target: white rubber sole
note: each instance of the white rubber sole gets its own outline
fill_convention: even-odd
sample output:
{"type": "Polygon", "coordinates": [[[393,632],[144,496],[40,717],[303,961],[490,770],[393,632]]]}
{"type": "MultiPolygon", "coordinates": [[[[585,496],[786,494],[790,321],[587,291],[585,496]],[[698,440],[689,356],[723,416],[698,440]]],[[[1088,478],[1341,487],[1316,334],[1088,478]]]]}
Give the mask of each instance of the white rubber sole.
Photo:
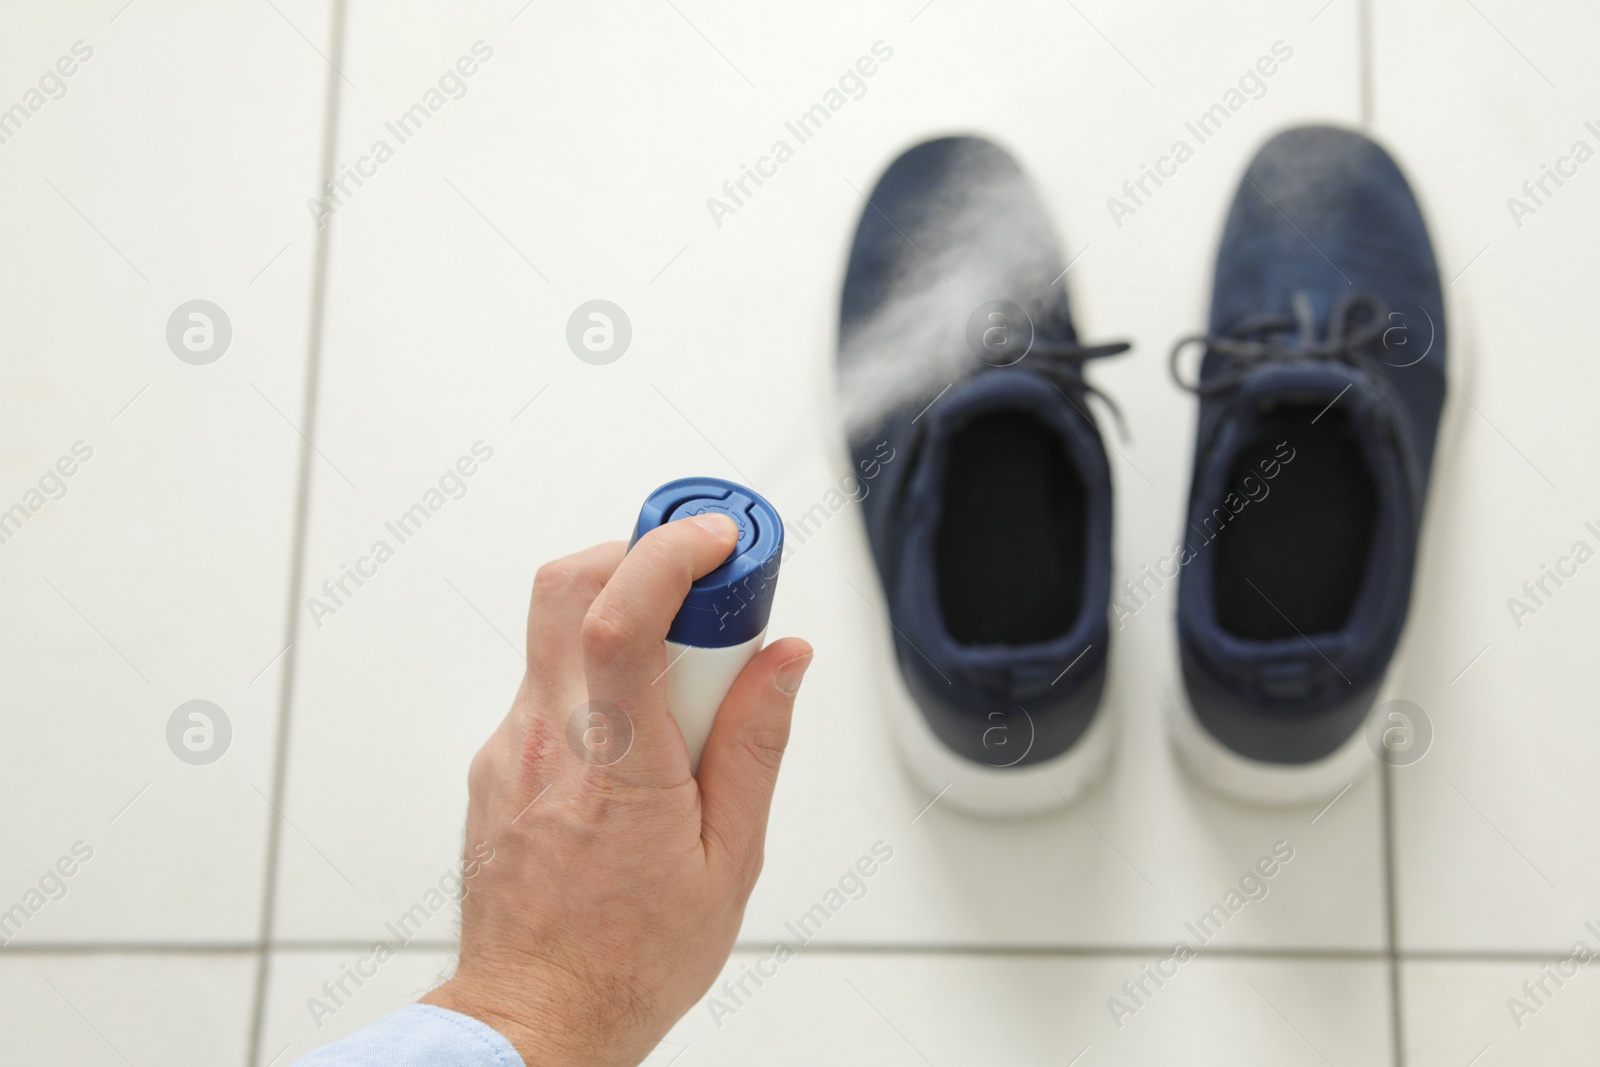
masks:
{"type": "Polygon", "coordinates": [[[910,693],[896,664],[886,694],[891,729],[902,761],[912,779],[946,805],[970,815],[988,818],[1023,818],[1065,807],[1097,782],[1108,766],[1117,743],[1118,725],[1112,710],[1103,700],[1084,735],[1069,750],[1045,762],[1015,767],[987,767],[955,754],[934,734],[910,693]]]}
{"type": "MultiPolygon", "coordinates": [[[[1366,727],[1372,711],[1347,741],[1327,757],[1310,763],[1290,765],[1263,762],[1240,755],[1218,741],[1198,719],[1184,691],[1181,678],[1175,677],[1168,684],[1165,715],[1170,741],[1191,774],[1209,789],[1233,799],[1264,806],[1290,806],[1330,800],[1363,778],[1379,760],[1367,741],[1366,727]]],[[[1375,699],[1374,710],[1383,702],[1375,699]]]]}

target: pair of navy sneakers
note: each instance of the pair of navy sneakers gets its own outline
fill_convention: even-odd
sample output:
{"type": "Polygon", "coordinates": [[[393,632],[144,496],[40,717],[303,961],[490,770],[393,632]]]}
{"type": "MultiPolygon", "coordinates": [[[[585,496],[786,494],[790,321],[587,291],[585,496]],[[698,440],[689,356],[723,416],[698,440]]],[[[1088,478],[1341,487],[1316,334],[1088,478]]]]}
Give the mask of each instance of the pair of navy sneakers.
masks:
{"type": "MultiPolygon", "coordinates": [[[[880,479],[861,506],[885,596],[903,689],[889,704],[900,751],[917,781],[971,813],[1019,816],[1063,805],[1095,780],[1114,748],[1116,728],[1102,702],[1112,630],[1112,480],[1096,409],[1122,415],[1084,376],[1086,362],[1127,350],[1127,344],[1081,344],[1070,316],[1063,259],[1038,194],[1008,153],[981,138],[959,137],[920,143],[893,162],[866,201],[850,252],[840,308],[839,388],[853,461],[880,479]]],[[[1336,794],[1376,759],[1362,734],[1406,619],[1421,520],[1446,384],[1443,303],[1437,268],[1419,206],[1395,162],[1375,143],[1351,131],[1306,126],[1273,137],[1248,166],[1225,224],[1216,266],[1208,333],[1180,341],[1172,354],[1173,378],[1198,396],[1198,423],[1186,524],[1163,577],[1176,577],[1179,668],[1167,720],[1175,747],[1199,779],[1232,796],[1259,802],[1304,802],[1336,794]],[[1179,362],[1191,347],[1203,353],[1186,381],[1179,362]]]]}

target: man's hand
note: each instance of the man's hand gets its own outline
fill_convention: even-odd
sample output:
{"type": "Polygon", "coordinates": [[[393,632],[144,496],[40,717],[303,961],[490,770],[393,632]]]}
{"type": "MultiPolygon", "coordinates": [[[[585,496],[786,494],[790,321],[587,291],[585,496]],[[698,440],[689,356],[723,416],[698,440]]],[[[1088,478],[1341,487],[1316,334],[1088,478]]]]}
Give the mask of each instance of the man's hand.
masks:
{"type": "Polygon", "coordinates": [[[642,537],[630,553],[621,542],[603,544],[541,567],[534,584],[527,628],[527,669],[509,714],[471,763],[466,846],[479,860],[463,901],[461,956],[455,976],[422,1000],[480,1019],[507,1036],[530,1067],[636,1066],[713,981],[731,950],[761,864],[769,806],[789,732],[793,700],[813,651],[803,640],[785,638],[767,647],[747,665],[722,705],[695,780],[684,741],[665,706],[666,634],[693,581],[722,563],[735,546],[736,526],[724,516],[710,515],[666,523],[642,537]]]}

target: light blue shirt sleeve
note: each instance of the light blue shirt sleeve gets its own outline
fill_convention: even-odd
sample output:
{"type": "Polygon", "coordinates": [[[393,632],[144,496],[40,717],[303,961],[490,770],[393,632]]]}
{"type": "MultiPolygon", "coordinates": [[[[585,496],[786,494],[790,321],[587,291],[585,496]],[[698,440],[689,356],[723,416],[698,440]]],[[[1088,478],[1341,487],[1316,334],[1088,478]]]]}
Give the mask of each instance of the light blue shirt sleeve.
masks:
{"type": "Polygon", "coordinates": [[[524,1061],[506,1038],[479,1020],[434,1005],[413,1004],[394,1012],[350,1036],[299,1059],[293,1067],[525,1067],[524,1061]]]}

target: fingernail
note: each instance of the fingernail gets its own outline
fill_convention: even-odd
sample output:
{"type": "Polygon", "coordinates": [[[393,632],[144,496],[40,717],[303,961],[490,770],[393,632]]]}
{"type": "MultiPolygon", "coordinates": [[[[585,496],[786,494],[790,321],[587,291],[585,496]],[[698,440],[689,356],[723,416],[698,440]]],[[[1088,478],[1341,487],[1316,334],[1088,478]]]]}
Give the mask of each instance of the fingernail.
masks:
{"type": "Polygon", "coordinates": [[[782,664],[777,670],[774,680],[775,687],[781,692],[787,695],[794,695],[800,687],[804,676],[811,663],[813,657],[813,653],[806,653],[782,664]]]}
{"type": "Polygon", "coordinates": [[[694,517],[693,521],[706,530],[723,540],[729,540],[737,535],[737,526],[730,517],[716,512],[710,512],[694,517]]]}

